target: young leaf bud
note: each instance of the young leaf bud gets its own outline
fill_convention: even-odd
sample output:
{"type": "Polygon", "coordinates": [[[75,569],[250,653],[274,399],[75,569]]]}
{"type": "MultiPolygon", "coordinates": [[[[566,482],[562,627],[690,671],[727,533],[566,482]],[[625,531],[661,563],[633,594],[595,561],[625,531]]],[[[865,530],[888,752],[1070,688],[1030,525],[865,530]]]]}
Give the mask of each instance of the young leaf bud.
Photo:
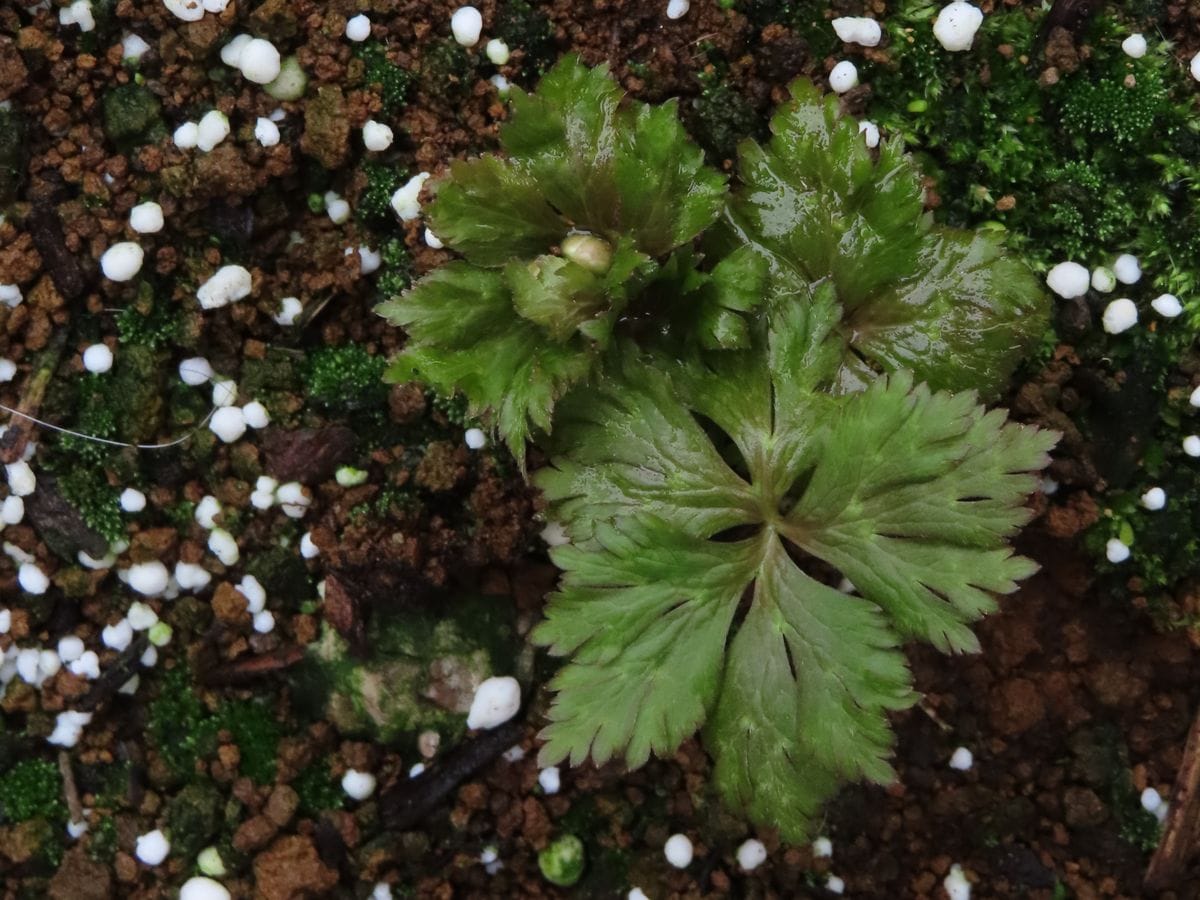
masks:
{"type": "Polygon", "coordinates": [[[567,236],[562,243],[562,252],[567,259],[592,272],[602,274],[608,270],[612,261],[612,247],[607,241],[593,235],[580,233],[567,236]]]}

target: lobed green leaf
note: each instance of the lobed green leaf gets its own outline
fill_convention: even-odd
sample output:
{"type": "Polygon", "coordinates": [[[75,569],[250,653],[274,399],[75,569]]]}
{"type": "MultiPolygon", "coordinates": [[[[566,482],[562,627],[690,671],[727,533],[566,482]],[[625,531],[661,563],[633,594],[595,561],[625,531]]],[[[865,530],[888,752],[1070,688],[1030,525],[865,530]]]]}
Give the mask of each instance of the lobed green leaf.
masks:
{"type": "Polygon", "coordinates": [[[936,393],[904,374],[876,379],[866,391],[836,395],[821,389],[837,373],[828,337],[842,313],[829,288],[818,288],[809,304],[774,311],[766,351],[725,352],[699,360],[644,360],[628,350],[593,393],[565,400],[553,439],[554,463],[534,476],[573,542],[553,555],[565,576],[533,638],[559,655],[572,655],[555,682],[544,760],[624,757],[631,766],[672,750],[701,720],[723,794],[758,821],[778,825],[788,839],[799,839],[822,801],[846,778],[890,781],[888,712],[914,701],[900,643],[915,635],[948,652],[974,648],[970,624],[1034,569],[1030,562],[1013,555],[1006,542],[1029,515],[1022,505],[1057,435],[1007,423],[1002,413],[985,411],[971,394],[936,393]],[[848,577],[862,596],[843,594],[831,585],[848,577]]]}
{"type": "Polygon", "coordinates": [[[793,303],[802,287],[829,281],[842,308],[841,339],[845,353],[837,382],[843,390],[862,390],[878,373],[907,369],[936,389],[976,389],[994,396],[1008,380],[1017,362],[1042,334],[1047,320],[1046,297],[1038,280],[1024,264],[1004,254],[999,237],[935,226],[924,212],[919,172],[897,143],[885,142],[873,159],[853,122],[838,115],[836,97],[822,99],[810,83],[798,80],[792,87],[792,100],[780,108],[771,122],[773,136],[765,147],[747,141],[739,156],[742,185],[731,200],[718,242],[725,247],[754,246],[769,259],[771,301],[777,305],[793,303]]]}

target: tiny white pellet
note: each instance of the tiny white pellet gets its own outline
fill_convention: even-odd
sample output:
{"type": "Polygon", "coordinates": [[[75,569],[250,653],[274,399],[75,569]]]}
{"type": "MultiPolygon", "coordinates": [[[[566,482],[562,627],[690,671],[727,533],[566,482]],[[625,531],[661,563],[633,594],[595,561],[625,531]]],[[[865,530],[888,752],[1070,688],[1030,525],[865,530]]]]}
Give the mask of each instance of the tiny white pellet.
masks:
{"type": "Polygon", "coordinates": [[[369,19],[366,15],[360,14],[349,19],[346,24],[345,29],[345,36],[350,40],[356,42],[361,42],[366,40],[370,37],[371,31],[371,23],[369,19]]]}
{"type": "Polygon", "coordinates": [[[164,226],[164,217],[162,207],[157,202],[147,201],[135,206],[130,210],[129,223],[133,231],[143,234],[160,232],[164,226]]]}
{"type": "Polygon", "coordinates": [[[451,28],[455,41],[465,47],[471,47],[478,43],[482,28],[482,16],[476,8],[471,6],[464,6],[456,10],[451,17],[451,28]]]}
{"type": "Polygon", "coordinates": [[[111,370],[113,363],[113,354],[109,347],[102,343],[97,343],[86,348],[81,356],[85,370],[94,374],[102,374],[111,370]]]}
{"type": "Polygon", "coordinates": [[[854,63],[848,60],[844,60],[836,64],[829,75],[829,84],[831,89],[837,93],[845,93],[859,84],[858,72],[854,63]]]}
{"type": "Polygon", "coordinates": [[[688,837],[680,832],[670,836],[664,844],[664,855],[668,863],[675,868],[684,869],[693,861],[694,849],[692,843],[688,837]]]}
{"type": "Polygon", "coordinates": [[[669,0],[666,10],[666,15],[669,20],[678,20],[688,13],[690,9],[690,0],[669,0]]]}
{"type": "Polygon", "coordinates": [[[367,150],[374,152],[380,152],[388,149],[394,141],[394,131],[386,124],[370,119],[363,127],[362,132],[363,143],[367,150]]]}

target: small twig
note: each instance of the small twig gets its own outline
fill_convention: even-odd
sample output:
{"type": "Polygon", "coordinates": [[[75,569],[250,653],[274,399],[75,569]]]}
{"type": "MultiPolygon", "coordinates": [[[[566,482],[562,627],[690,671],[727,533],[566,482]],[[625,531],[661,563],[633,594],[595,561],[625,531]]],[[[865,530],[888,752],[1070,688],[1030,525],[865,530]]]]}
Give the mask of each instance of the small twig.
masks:
{"type": "Polygon", "coordinates": [[[114,663],[106,668],[77,706],[80,711],[92,712],[105,703],[125,684],[137,673],[140,659],[149,644],[148,638],[144,633],[136,638],[122,653],[114,663]]]}
{"type": "Polygon", "coordinates": [[[519,741],[525,728],[521,719],[514,719],[458,747],[439,763],[415,778],[400,782],[381,796],[379,803],[380,812],[386,827],[402,831],[412,829],[434,810],[453,789],[496,758],[519,741]]]}
{"type": "Polygon", "coordinates": [[[266,675],[284,670],[300,662],[304,657],[306,652],[304,647],[297,645],[286,645],[269,652],[242,658],[228,664],[204,670],[199,676],[199,680],[207,686],[234,686],[253,682],[266,675]]]}
{"type": "Polygon", "coordinates": [[[58,766],[63,783],[64,796],[70,815],[70,821],[75,824],[84,821],[84,813],[74,776],[69,753],[64,750],[59,752],[57,760],[58,766]]]}
{"type": "Polygon", "coordinates": [[[1200,712],[1191,726],[1185,746],[1183,757],[1171,795],[1166,823],[1158,846],[1146,872],[1144,886],[1148,892],[1162,891],[1177,883],[1196,853],[1197,839],[1200,835],[1200,712]]]}
{"type": "Polygon", "coordinates": [[[943,720],[924,697],[917,704],[919,709],[923,712],[938,726],[941,731],[948,733],[953,731],[953,727],[948,723],[943,720]]]}
{"type": "Polygon", "coordinates": [[[60,329],[40,356],[16,408],[9,411],[22,419],[13,424],[0,440],[0,463],[10,464],[20,460],[27,444],[32,440],[36,430],[34,415],[38,412],[49,384],[58,365],[66,343],[67,336],[66,329],[60,329]]]}

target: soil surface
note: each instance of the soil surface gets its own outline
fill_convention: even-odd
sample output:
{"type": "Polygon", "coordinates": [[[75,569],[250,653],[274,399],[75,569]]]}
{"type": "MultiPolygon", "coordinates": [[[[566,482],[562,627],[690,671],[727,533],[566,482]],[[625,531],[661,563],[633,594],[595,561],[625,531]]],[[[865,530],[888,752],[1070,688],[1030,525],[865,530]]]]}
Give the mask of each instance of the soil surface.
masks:
{"type": "MultiPolygon", "coordinates": [[[[1145,611],[1098,585],[1077,539],[1098,517],[1097,449],[1073,426],[1058,389],[1074,378],[1070,348],[1011,392],[1014,414],[1068,434],[1051,474],[1065,489],[1032,498],[1039,515],[1018,546],[1044,568],[980,627],[981,654],[950,659],[922,646],[909,649],[921,705],[895,717],[897,783],[889,789],[849,785],[829,805],[819,832],[833,841],[831,858],[753,830],[719,805],[699,742],[631,774],[615,766],[564,769],[557,794],[540,787],[536,754],[552,663],[523,650],[520,664],[536,688],[505,745],[364,738],[305,708],[304,690],[290,676],[327,622],[356,650],[368,645],[373,616],[440,616],[463,595],[481,595],[526,635],[555,579],[540,538],[539,499],[501,449],[467,450],[462,412],[409,384],[384,389],[368,404],[314,394],[313,359],[331,348],[357,347],[370,366],[399,349],[405,337],[371,311],[382,297],[357,248],[398,244],[414,277],[451,258],[427,245],[419,221],[331,220],[319,200],[328,191],[366,205],[361,126],[373,117],[392,125],[398,141],[376,160],[407,177],[492,148],[507,109],[489,78],[498,73],[523,86],[562,52],[607,64],[630,94],[648,102],[680,97],[680,114],[715,162],[730,168],[731,145],[693,103],[716,70],[736,89],[744,136],[764,133],[766,116],[797,74],[822,80],[841,50],[825,20],[840,14],[887,16],[886,2],[719,4],[695,0],[683,19],[667,21],[664,2],[554,0],[529,6],[521,33],[541,35],[498,67],[449,43],[451,3],[404,0],[298,0],[237,3],[184,25],[157,0],[94,0],[95,31],[60,25],[56,9],[0,8],[0,101],[9,105],[0,140],[0,284],[18,284],[25,301],[0,308],[0,357],[16,362],[17,375],[0,386],[0,403],[51,423],[124,442],[174,446],[91,451],[14,416],[0,449],[10,463],[34,440],[41,501],[27,501],[25,522],[5,528],[0,595],[12,618],[0,646],[52,646],[72,634],[98,653],[102,676],[92,681],[62,669],[38,689],[14,680],[1,701],[0,772],[30,758],[61,765],[45,738],[63,708],[95,710],[79,744],[63,756],[73,778],[57,814],[0,820],[0,898],[173,898],[206,845],[220,847],[235,898],[365,897],[386,882],[397,897],[623,897],[636,885],[650,897],[829,897],[832,875],[852,898],[940,898],[952,864],[964,868],[976,898],[1137,898],[1158,827],[1138,798],[1149,786],[1168,796],[1200,696],[1200,657],[1186,630],[1161,632],[1145,611]],[[146,639],[116,651],[100,635],[127,612],[130,596],[110,569],[79,566],[78,551],[100,558],[109,542],[77,510],[84,495],[99,511],[132,484],[146,494],[146,511],[125,518],[128,543],[118,562],[204,563],[213,598],[146,601],[175,631],[152,667],[138,667],[146,639]],[[279,102],[219,63],[218,49],[238,31],[260,33],[287,47],[310,77],[304,98],[279,102]],[[220,444],[205,427],[211,388],[181,386],[178,363],[200,356],[270,411],[271,425],[235,444],[220,444]],[[389,63],[415,74],[404,103],[390,109],[343,30],[348,15],[365,11],[389,63]],[[137,837],[202,806],[210,810],[197,844],[151,867],[136,860],[137,837]],[[573,889],[554,888],[540,874],[536,855],[563,832],[583,836],[590,856],[583,880],[573,889]],[[202,313],[194,303],[197,284],[231,261],[247,266],[254,280],[251,299],[202,313]],[[229,115],[234,134],[208,155],[177,148],[171,131],[215,108],[229,115]],[[146,250],[142,280],[121,285],[100,277],[99,258],[111,243],[136,237],[146,250]],[[219,564],[193,511],[210,494],[225,508],[217,520],[237,536],[241,561],[219,564]],[[250,505],[261,476],[306,485],[303,518],[250,505]],[[265,586],[275,628],[260,633],[238,584],[251,573],[265,586]],[[161,203],[167,224],[160,234],[132,235],[128,211],[147,198],[161,203]],[[349,802],[337,784],[348,769],[376,772],[380,788],[367,802],[349,802]],[[669,867],[661,847],[676,832],[691,837],[697,857],[686,871],[669,867]],[[17,584],[25,553],[52,578],[49,590],[32,599],[17,584]],[[214,722],[211,743],[173,770],[171,746],[191,748],[190,724],[214,722]],[[116,352],[113,372],[88,377],[80,351],[100,341],[116,352]],[[738,845],[755,835],[768,847],[767,862],[747,873],[735,862],[738,845]],[[279,144],[266,148],[253,138],[255,120],[282,109],[279,144]],[[135,32],[151,46],[136,68],[122,62],[121,37],[135,32]],[[276,323],[282,297],[297,297],[303,309],[293,326],[276,323]],[[185,675],[188,699],[168,708],[169,673],[185,675]],[[260,731],[230,710],[276,723],[263,760],[260,731]],[[813,7],[811,26],[782,24],[778,10],[813,7]],[[65,838],[67,815],[90,823],[79,841],[65,838]],[[334,478],[344,464],[368,474],[357,486],[334,478]],[[959,746],[975,757],[968,772],[947,764],[959,746]],[[131,694],[117,692],[139,670],[141,685],[131,694]],[[421,814],[393,827],[406,803],[421,814]],[[296,552],[305,534],[317,555],[296,552]],[[420,762],[433,777],[409,777],[420,762]]],[[[1181,58],[1200,45],[1197,4],[1165,4],[1181,58]]],[[[430,697],[441,709],[461,711],[462,687],[448,671],[431,677],[430,697]]],[[[481,0],[485,38],[524,5],[481,0]]],[[[1200,869],[1161,897],[1200,897],[1200,869]]],[[[848,111],[866,102],[867,86],[845,96],[848,111]]]]}

